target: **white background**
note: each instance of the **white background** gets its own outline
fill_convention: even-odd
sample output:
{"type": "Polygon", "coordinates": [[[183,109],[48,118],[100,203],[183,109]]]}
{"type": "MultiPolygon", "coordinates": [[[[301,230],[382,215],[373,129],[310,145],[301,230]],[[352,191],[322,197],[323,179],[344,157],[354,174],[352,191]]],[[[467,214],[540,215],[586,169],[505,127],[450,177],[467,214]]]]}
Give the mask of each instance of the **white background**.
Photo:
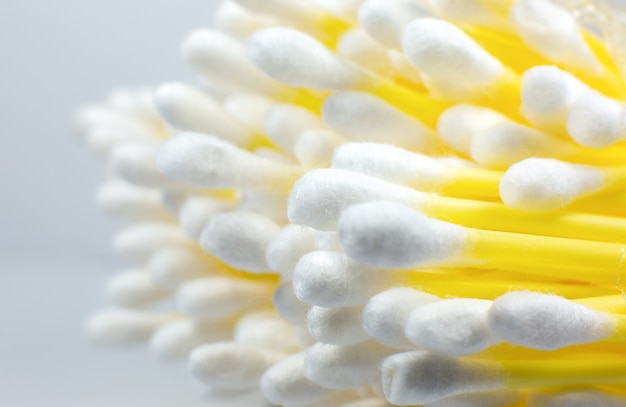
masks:
{"type": "Polygon", "coordinates": [[[167,366],[142,351],[106,351],[92,346],[84,339],[83,324],[86,316],[106,303],[102,291],[107,277],[121,268],[110,255],[110,240],[118,225],[105,219],[94,207],[93,192],[104,176],[103,164],[79,147],[72,134],[72,113],[79,105],[101,100],[115,87],[151,86],[164,81],[194,78],[179,56],[179,42],[190,29],[209,25],[216,0],[0,0],[0,229],[0,407],[194,407],[207,404],[193,390],[184,365],[167,366]]]}

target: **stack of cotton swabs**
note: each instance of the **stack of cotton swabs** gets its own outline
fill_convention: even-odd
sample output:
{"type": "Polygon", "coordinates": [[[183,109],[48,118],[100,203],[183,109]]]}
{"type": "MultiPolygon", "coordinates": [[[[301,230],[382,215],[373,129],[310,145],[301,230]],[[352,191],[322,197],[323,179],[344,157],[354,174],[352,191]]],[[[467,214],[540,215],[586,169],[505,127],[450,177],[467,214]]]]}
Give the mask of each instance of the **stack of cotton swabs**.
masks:
{"type": "Polygon", "coordinates": [[[99,204],[107,212],[129,222],[114,240],[115,251],[135,266],[113,278],[108,290],[115,307],[94,316],[88,325],[91,337],[109,346],[146,343],[161,357],[188,359],[191,373],[215,403],[246,400],[247,405],[376,407],[389,405],[464,406],[626,406],[626,302],[622,297],[626,255],[626,127],[623,32],[619,18],[599,2],[555,0],[231,0],[220,5],[214,29],[194,30],[183,43],[183,56],[204,81],[200,87],[179,83],[164,84],[155,92],[116,92],[105,105],[86,108],[78,120],[85,145],[105,158],[111,177],[98,193],[99,204]]]}

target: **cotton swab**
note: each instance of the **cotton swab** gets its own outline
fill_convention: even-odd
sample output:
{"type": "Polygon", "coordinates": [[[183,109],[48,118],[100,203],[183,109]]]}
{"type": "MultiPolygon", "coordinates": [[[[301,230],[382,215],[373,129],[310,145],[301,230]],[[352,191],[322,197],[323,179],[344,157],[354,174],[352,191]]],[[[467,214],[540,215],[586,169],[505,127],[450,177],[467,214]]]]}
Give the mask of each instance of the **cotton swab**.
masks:
{"type": "Polygon", "coordinates": [[[457,298],[455,299],[447,299],[420,306],[412,310],[406,321],[405,328],[406,337],[419,348],[455,356],[477,353],[500,342],[489,330],[487,323],[487,314],[492,304],[491,301],[469,298],[457,298]]]}
{"type": "MultiPolygon", "coordinates": [[[[424,404],[425,407],[503,407],[516,406],[523,398],[521,391],[511,390],[500,390],[500,391],[469,393],[456,396],[449,397],[433,402],[424,404]]],[[[539,407],[537,406],[530,405],[533,407],[539,407]]]]}
{"type": "Polygon", "coordinates": [[[500,182],[500,194],[504,203],[510,207],[525,211],[547,211],[560,209],[583,197],[597,193],[601,191],[606,192],[618,188],[624,178],[622,167],[600,169],[596,167],[565,163],[557,160],[543,159],[526,159],[515,164],[506,171],[500,182]]]}
{"type": "Polygon", "coordinates": [[[151,278],[149,274],[141,270],[130,270],[117,274],[114,278],[110,280],[107,286],[107,293],[112,302],[117,305],[130,308],[146,306],[162,300],[169,296],[169,293],[155,283],[151,278]]]}
{"type": "Polygon", "coordinates": [[[522,99],[521,114],[534,125],[545,130],[562,134],[566,133],[565,127],[570,109],[574,103],[588,88],[584,83],[569,73],[554,66],[537,66],[528,70],[523,74],[521,95],[522,99]]]}
{"type": "Polygon", "coordinates": [[[219,31],[240,39],[245,39],[259,29],[277,25],[278,21],[273,17],[259,13],[254,13],[243,7],[233,1],[225,1],[218,6],[214,16],[214,25],[219,31]]]}
{"type": "Polygon", "coordinates": [[[621,218],[565,212],[548,217],[540,214],[530,214],[511,209],[501,204],[444,197],[428,194],[353,172],[334,169],[318,169],[310,171],[295,184],[290,194],[288,216],[293,223],[306,225],[322,230],[335,230],[341,211],[352,204],[377,200],[384,200],[397,202],[436,218],[450,220],[466,226],[498,231],[503,231],[551,236],[556,235],[569,238],[605,241],[614,241],[618,229],[626,226],[621,218]]]}
{"type": "Polygon", "coordinates": [[[222,103],[223,108],[232,116],[247,127],[254,132],[259,134],[264,132],[265,119],[270,109],[274,106],[275,102],[264,97],[252,94],[244,93],[235,93],[227,96],[222,103]]]}
{"type": "Polygon", "coordinates": [[[358,306],[354,307],[328,308],[314,306],[308,311],[307,322],[307,328],[312,337],[319,342],[334,345],[351,345],[364,342],[370,338],[361,325],[361,317],[362,307],[358,306]]]}
{"type": "Polygon", "coordinates": [[[488,314],[488,327],[497,336],[510,343],[541,350],[553,350],[572,345],[590,343],[609,339],[613,336],[621,336],[624,326],[623,319],[593,309],[586,306],[557,296],[521,291],[515,291],[506,294],[495,300],[488,314]]]}
{"type": "Polygon", "coordinates": [[[265,371],[261,379],[260,386],[263,393],[272,403],[284,405],[306,403],[321,400],[331,394],[332,390],[326,389],[308,379],[304,375],[304,361],[305,357],[303,353],[295,353],[284,358],[265,371]]]}
{"type": "Polygon", "coordinates": [[[306,109],[297,106],[284,104],[275,104],[267,113],[265,117],[264,124],[265,132],[273,143],[283,151],[289,154],[294,154],[296,141],[299,135],[308,130],[323,129],[324,125],[320,118],[306,109]]]}
{"type": "Polygon", "coordinates": [[[317,232],[313,229],[305,226],[290,224],[283,228],[275,234],[267,245],[265,255],[267,264],[270,269],[283,275],[287,275],[291,273],[302,256],[317,249],[317,232]]]}
{"type": "Polygon", "coordinates": [[[156,161],[159,169],[169,177],[183,183],[206,188],[251,188],[282,189],[288,188],[290,183],[303,173],[298,167],[269,160],[252,154],[220,139],[210,136],[192,133],[184,133],[164,143],[161,147],[156,161]]]}
{"type": "Polygon", "coordinates": [[[359,344],[343,346],[317,343],[305,351],[305,366],[304,373],[307,378],[329,389],[355,389],[376,382],[379,378],[380,373],[378,367],[381,360],[393,352],[393,349],[371,340],[359,344]]]}
{"type": "Polygon", "coordinates": [[[253,134],[236,121],[214,100],[204,93],[188,85],[180,83],[169,83],[160,86],[155,94],[155,103],[161,114],[168,123],[180,131],[210,134],[216,135],[239,146],[246,147],[252,143],[253,134]]]}
{"type": "Polygon", "coordinates": [[[497,186],[501,176],[499,172],[480,169],[454,167],[434,158],[402,149],[388,144],[364,143],[346,143],[336,148],[333,155],[332,168],[354,171],[385,180],[389,182],[412,187],[422,191],[436,192],[445,195],[466,198],[493,200],[498,197],[497,186]]]}
{"type": "Polygon", "coordinates": [[[473,86],[488,86],[493,84],[503,75],[504,69],[501,63],[486,52],[458,28],[453,24],[434,18],[422,18],[414,21],[407,26],[403,35],[403,49],[408,58],[414,66],[424,73],[435,78],[473,86]]]}
{"type": "Polygon", "coordinates": [[[415,115],[419,110],[419,117],[428,125],[433,123],[436,117],[447,104],[433,99],[424,94],[408,90],[359,67],[334,54],[315,39],[301,32],[285,28],[272,28],[258,31],[247,42],[247,56],[256,66],[271,77],[281,82],[297,88],[302,87],[315,89],[341,91],[350,90],[368,92],[385,100],[405,113],[415,115]]]}
{"type": "Polygon", "coordinates": [[[276,233],[280,230],[279,226],[269,218],[252,212],[237,211],[233,212],[216,214],[212,216],[204,229],[200,238],[200,244],[204,251],[215,256],[231,267],[255,273],[267,273],[271,271],[265,260],[265,254],[267,246],[276,233]]]}
{"type": "Polygon", "coordinates": [[[255,312],[248,313],[237,321],[233,338],[236,343],[252,345],[264,349],[277,352],[289,354],[296,352],[300,349],[296,332],[295,327],[280,317],[272,310],[267,309],[255,312]]]}
{"type": "Polygon", "coordinates": [[[542,0],[517,0],[512,6],[510,12],[510,20],[517,33],[527,45],[555,63],[565,66],[575,71],[583,71],[598,76],[604,69],[583,37],[580,29],[573,15],[548,1],[542,0]]]}
{"type": "Polygon", "coordinates": [[[302,302],[295,296],[293,287],[290,280],[279,285],[274,292],[272,302],[277,313],[286,320],[295,325],[298,326],[306,325],[306,320],[308,312],[310,308],[308,305],[302,302]]]}
{"type": "Polygon", "coordinates": [[[215,274],[225,274],[230,271],[225,265],[215,258],[204,254],[197,248],[179,247],[166,247],[156,251],[150,256],[145,268],[155,283],[156,284],[168,290],[174,290],[183,282],[197,278],[215,274]]]}
{"type": "Polygon", "coordinates": [[[239,313],[268,303],[271,297],[272,285],[264,282],[247,280],[239,278],[212,276],[193,280],[182,284],[177,293],[177,304],[180,310],[194,319],[205,320],[215,320],[231,317],[239,313]]]}
{"type": "Polygon", "coordinates": [[[120,179],[111,179],[98,188],[96,195],[96,204],[102,211],[115,218],[128,221],[160,220],[165,221],[174,219],[170,213],[166,211],[161,202],[161,197],[158,190],[154,189],[141,187],[130,184],[120,179]]]}
{"type": "Polygon", "coordinates": [[[383,141],[411,149],[428,152],[434,152],[441,151],[442,147],[435,133],[419,121],[414,118],[408,116],[379,98],[362,92],[339,92],[327,98],[322,106],[322,115],[326,124],[334,131],[353,141],[383,141]]]}
{"type": "Polygon", "coordinates": [[[344,58],[370,71],[382,76],[391,76],[397,80],[401,80],[401,75],[397,77],[397,73],[388,54],[388,50],[370,37],[366,32],[359,28],[355,28],[344,33],[337,44],[337,53],[344,58]]]}
{"type": "Polygon", "coordinates": [[[88,336],[96,343],[106,346],[113,347],[128,347],[146,343],[154,332],[161,326],[177,318],[176,314],[151,311],[111,308],[99,312],[88,319],[86,328],[88,336]]]}
{"type": "Polygon", "coordinates": [[[181,229],[191,238],[198,241],[204,228],[212,216],[218,213],[225,212],[234,209],[234,203],[230,201],[221,200],[208,197],[190,197],[185,200],[178,211],[178,219],[181,229]]]}
{"type": "Polygon", "coordinates": [[[167,323],[156,330],[150,339],[149,347],[152,353],[156,354],[160,358],[166,360],[185,360],[191,351],[200,346],[209,343],[228,340],[232,335],[232,321],[212,321],[208,322],[196,321],[189,319],[182,319],[167,323]]]}
{"type": "Polygon", "coordinates": [[[580,145],[593,148],[601,148],[606,147],[618,141],[623,140],[626,136],[626,128],[624,124],[624,106],[619,102],[613,99],[607,97],[595,91],[589,90],[581,95],[571,106],[567,120],[567,126],[568,134],[580,145]]]}
{"type": "Polygon", "coordinates": [[[388,48],[401,50],[402,46],[402,35],[405,27],[415,19],[431,16],[430,12],[418,3],[407,0],[366,0],[359,8],[358,15],[360,23],[365,31],[377,41],[388,48]]]}
{"type": "Polygon", "coordinates": [[[280,360],[284,355],[280,353],[270,351],[253,346],[229,342],[218,342],[198,347],[189,355],[189,369],[192,375],[202,383],[225,388],[240,389],[245,389],[257,387],[264,372],[273,364],[280,360]]]}
{"type": "Polygon", "coordinates": [[[555,407],[563,405],[585,405],[603,407],[621,407],[626,405],[626,401],[622,397],[618,397],[596,390],[579,389],[581,390],[569,390],[562,393],[544,393],[534,392],[530,394],[528,402],[530,407],[555,407]]]}
{"type": "Polygon", "coordinates": [[[145,261],[153,254],[160,249],[168,247],[177,247],[188,248],[193,247],[193,242],[185,236],[179,228],[174,224],[162,222],[142,222],[130,225],[120,231],[114,239],[113,244],[114,252],[121,257],[126,259],[131,262],[139,264],[145,261]]]}
{"type": "Polygon", "coordinates": [[[373,270],[356,263],[342,253],[333,251],[315,251],[303,256],[295,267],[293,275],[293,289],[296,297],[305,303],[317,305],[323,307],[338,307],[355,306],[365,304],[370,297],[387,287],[390,287],[393,280],[393,276],[377,273],[373,270]],[[358,285],[354,285],[354,281],[359,281],[358,285]]]}
{"type": "Polygon", "coordinates": [[[344,251],[354,260],[373,267],[394,268],[422,268],[435,265],[456,266],[467,266],[481,268],[496,268],[504,270],[532,270],[533,266],[553,266],[557,268],[542,270],[542,273],[550,273],[558,277],[562,272],[557,267],[569,268],[571,277],[577,272],[589,274],[592,269],[596,274],[596,281],[602,279],[615,280],[621,270],[624,248],[621,244],[529,235],[464,228],[457,225],[432,219],[396,203],[379,201],[354,205],[343,211],[338,224],[339,237],[344,251]]]}
{"type": "Polygon", "coordinates": [[[305,166],[311,168],[328,166],[332,158],[334,149],[348,140],[328,130],[310,130],[300,134],[295,143],[294,148],[294,153],[299,162],[305,166]]]}
{"type": "Polygon", "coordinates": [[[606,383],[621,384],[626,380],[623,362],[614,360],[560,360],[548,362],[531,360],[511,361],[484,361],[466,358],[454,358],[424,351],[415,351],[393,355],[385,359],[382,366],[383,378],[383,386],[386,398],[394,404],[425,404],[456,395],[478,392],[520,388],[577,385],[581,386],[606,383]]]}
{"type": "Polygon", "coordinates": [[[398,287],[380,293],[371,297],[363,309],[362,318],[363,329],[372,337],[381,343],[388,346],[400,349],[410,349],[414,348],[413,344],[409,341],[405,335],[405,326],[411,314],[414,310],[431,303],[437,302],[441,299],[437,297],[420,291],[405,287],[398,287]]]}

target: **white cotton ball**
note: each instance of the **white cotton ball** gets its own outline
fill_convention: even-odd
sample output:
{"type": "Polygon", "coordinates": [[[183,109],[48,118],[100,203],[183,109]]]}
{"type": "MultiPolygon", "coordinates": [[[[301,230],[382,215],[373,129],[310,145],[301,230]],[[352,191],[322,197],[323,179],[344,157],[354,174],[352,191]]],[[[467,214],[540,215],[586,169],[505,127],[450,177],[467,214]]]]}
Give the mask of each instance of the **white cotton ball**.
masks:
{"type": "Polygon", "coordinates": [[[270,219],[264,216],[250,212],[238,212],[215,214],[210,220],[203,231],[200,240],[203,250],[214,255],[228,265],[235,268],[257,273],[271,272],[265,258],[266,249],[270,241],[281,228],[270,219]]]}
{"type": "Polygon", "coordinates": [[[383,201],[375,201],[351,206],[342,212],[337,228],[342,247],[348,256],[360,263],[375,267],[390,268],[412,268],[445,262],[461,255],[466,244],[468,237],[466,229],[457,225],[433,219],[398,203],[383,201]]]}
{"type": "Polygon", "coordinates": [[[573,345],[591,343],[606,339],[615,329],[615,321],[608,315],[572,301],[553,295],[521,291],[513,291],[503,295],[495,300],[488,314],[488,320],[489,328],[496,336],[509,343],[541,350],[553,350],[573,345]]]}
{"type": "Polygon", "coordinates": [[[362,307],[358,306],[354,307],[328,308],[314,306],[308,311],[307,324],[311,336],[319,342],[337,345],[350,345],[366,341],[368,336],[361,326],[361,315],[362,307]]]}
{"type": "Polygon", "coordinates": [[[408,339],[417,347],[438,352],[449,355],[463,355],[477,353],[500,341],[490,333],[487,322],[487,312],[493,302],[486,300],[463,298],[441,300],[435,303],[425,305],[414,310],[406,320],[405,332],[408,339]]]}
{"type": "Polygon", "coordinates": [[[541,159],[529,158],[511,166],[502,177],[499,185],[500,195],[504,203],[509,207],[524,211],[537,212],[556,210],[563,208],[579,198],[592,194],[601,190],[604,183],[604,175],[597,167],[566,163],[551,159],[541,159]]]}
{"type": "Polygon", "coordinates": [[[89,338],[99,345],[111,347],[125,347],[143,344],[147,342],[154,331],[164,324],[174,319],[175,315],[149,311],[145,311],[125,309],[117,309],[114,308],[101,311],[90,317],[87,323],[86,328],[89,338]]]}
{"type": "Polygon", "coordinates": [[[384,291],[370,298],[363,310],[362,319],[363,328],[369,335],[384,344],[395,348],[404,349],[409,349],[414,348],[413,344],[409,341],[405,335],[405,326],[409,317],[414,310],[433,302],[439,301],[438,297],[413,289],[406,287],[400,287],[384,291]]]}
{"type": "Polygon", "coordinates": [[[588,90],[580,95],[572,105],[567,118],[567,129],[569,134],[575,142],[583,146],[593,148],[602,148],[607,147],[620,140],[626,136],[626,129],[624,121],[624,108],[622,103],[607,97],[593,90],[588,90]]]}

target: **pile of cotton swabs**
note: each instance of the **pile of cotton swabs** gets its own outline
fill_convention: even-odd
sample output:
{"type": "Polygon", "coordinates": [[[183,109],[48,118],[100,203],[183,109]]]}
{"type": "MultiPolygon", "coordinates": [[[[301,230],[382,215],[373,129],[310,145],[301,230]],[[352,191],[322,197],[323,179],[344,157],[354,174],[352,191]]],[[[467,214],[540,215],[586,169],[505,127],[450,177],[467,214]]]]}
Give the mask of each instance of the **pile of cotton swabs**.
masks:
{"type": "Polygon", "coordinates": [[[97,195],[102,210],[127,222],[114,240],[114,251],[133,266],[114,277],[107,289],[114,306],[95,315],[88,323],[89,335],[98,343],[116,346],[147,344],[159,357],[188,360],[190,372],[214,403],[256,405],[374,407],[392,405],[461,406],[626,406],[626,301],[622,298],[626,261],[626,83],[615,58],[625,55],[618,18],[599,3],[558,0],[230,0],[220,6],[213,29],[196,29],[183,42],[183,56],[203,81],[199,86],[170,82],[153,91],[118,91],[105,104],[84,108],[78,119],[82,142],[105,160],[110,176],[97,195]]]}

